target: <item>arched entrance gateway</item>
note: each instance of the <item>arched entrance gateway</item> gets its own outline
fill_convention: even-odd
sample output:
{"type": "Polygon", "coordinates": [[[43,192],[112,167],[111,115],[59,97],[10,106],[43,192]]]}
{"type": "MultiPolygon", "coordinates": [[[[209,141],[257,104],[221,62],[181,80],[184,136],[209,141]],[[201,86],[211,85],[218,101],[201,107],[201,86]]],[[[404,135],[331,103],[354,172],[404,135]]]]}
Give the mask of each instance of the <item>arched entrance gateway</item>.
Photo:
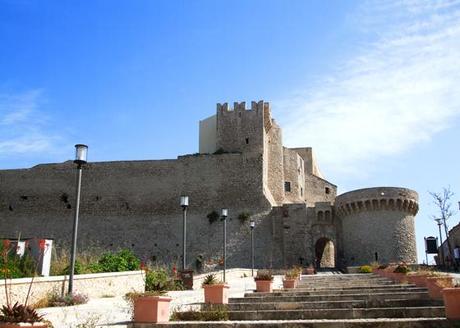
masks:
{"type": "Polygon", "coordinates": [[[335,247],[333,242],[330,238],[323,237],[318,239],[315,245],[315,266],[317,269],[322,268],[335,268],[335,247]]]}

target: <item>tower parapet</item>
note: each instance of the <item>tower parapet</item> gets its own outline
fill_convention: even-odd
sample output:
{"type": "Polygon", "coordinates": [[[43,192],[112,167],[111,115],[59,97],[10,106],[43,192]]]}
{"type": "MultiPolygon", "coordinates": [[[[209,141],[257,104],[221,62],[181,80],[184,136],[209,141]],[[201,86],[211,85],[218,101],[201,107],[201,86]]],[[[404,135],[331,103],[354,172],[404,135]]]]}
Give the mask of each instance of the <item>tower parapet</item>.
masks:
{"type": "Polygon", "coordinates": [[[383,210],[404,211],[414,216],[417,214],[419,208],[418,201],[418,195],[415,191],[403,188],[389,187],[382,187],[378,188],[367,188],[345,193],[337,197],[335,205],[337,216],[342,217],[365,211],[378,211],[383,210]]]}
{"type": "Polygon", "coordinates": [[[344,261],[347,265],[361,265],[376,261],[383,263],[403,261],[409,263],[417,262],[415,236],[414,217],[418,211],[418,193],[407,188],[385,187],[376,187],[351,191],[338,196],[335,203],[335,213],[341,220],[343,231],[344,261]]]}

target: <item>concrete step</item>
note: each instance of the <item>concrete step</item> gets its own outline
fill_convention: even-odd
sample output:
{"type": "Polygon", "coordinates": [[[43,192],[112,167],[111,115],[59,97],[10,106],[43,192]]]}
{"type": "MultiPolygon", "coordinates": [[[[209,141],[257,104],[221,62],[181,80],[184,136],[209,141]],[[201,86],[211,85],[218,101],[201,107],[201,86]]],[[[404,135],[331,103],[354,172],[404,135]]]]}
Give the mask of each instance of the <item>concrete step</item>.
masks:
{"type": "MultiPolygon", "coordinates": [[[[331,301],[307,302],[270,302],[258,303],[252,302],[232,303],[228,304],[228,309],[232,311],[248,311],[271,310],[286,310],[309,309],[320,309],[361,308],[373,308],[380,307],[378,308],[391,307],[415,307],[438,306],[443,306],[443,302],[434,300],[424,299],[421,300],[417,299],[410,300],[406,299],[388,299],[386,300],[373,300],[375,301],[357,300],[331,301]]],[[[210,307],[204,305],[202,309],[205,310],[210,307]]]]}
{"type": "Polygon", "coordinates": [[[407,287],[409,288],[401,287],[375,288],[371,288],[361,287],[363,288],[343,289],[322,289],[318,290],[298,289],[293,289],[275,290],[271,293],[256,292],[252,293],[246,293],[245,297],[255,297],[278,296],[293,296],[326,295],[341,295],[361,293],[380,293],[403,292],[427,292],[427,289],[422,287],[407,287]]]}
{"type": "Polygon", "coordinates": [[[384,318],[382,319],[368,319],[362,320],[358,319],[344,320],[291,320],[287,321],[279,320],[275,321],[271,320],[255,321],[219,321],[197,322],[171,322],[162,324],[132,323],[128,323],[128,328],[459,328],[459,324],[443,318],[402,318],[390,319],[384,318]]]}
{"type": "Polygon", "coordinates": [[[258,293],[249,294],[247,297],[239,298],[229,298],[229,303],[254,302],[303,302],[322,301],[345,300],[369,300],[392,299],[429,299],[429,296],[427,292],[410,292],[368,293],[361,293],[357,292],[352,294],[339,295],[331,294],[312,295],[304,296],[283,296],[267,295],[263,297],[252,296],[258,293]]]}
{"type": "Polygon", "coordinates": [[[320,282],[306,281],[300,280],[298,283],[299,286],[322,286],[326,287],[331,286],[358,286],[363,285],[367,286],[372,285],[392,285],[396,283],[392,281],[367,281],[345,282],[320,282]]]}
{"type": "Polygon", "coordinates": [[[357,319],[380,318],[398,318],[441,317],[445,316],[445,311],[443,306],[430,306],[426,307],[402,307],[380,308],[362,308],[340,309],[311,309],[289,310],[269,310],[247,311],[228,311],[230,320],[294,320],[298,319],[302,320],[307,319],[357,319]]]}

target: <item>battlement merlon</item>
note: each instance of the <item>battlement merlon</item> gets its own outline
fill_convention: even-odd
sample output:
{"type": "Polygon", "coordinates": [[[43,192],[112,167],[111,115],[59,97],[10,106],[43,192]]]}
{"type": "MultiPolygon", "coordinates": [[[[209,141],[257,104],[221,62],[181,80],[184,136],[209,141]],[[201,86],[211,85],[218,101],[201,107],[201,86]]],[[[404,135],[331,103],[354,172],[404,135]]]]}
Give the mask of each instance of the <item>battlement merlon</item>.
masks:
{"type": "Polygon", "coordinates": [[[270,112],[270,104],[267,102],[263,102],[265,101],[261,100],[257,102],[255,101],[251,101],[251,106],[250,108],[246,108],[246,102],[234,102],[232,107],[231,108],[227,102],[223,103],[217,103],[216,108],[216,112],[219,113],[233,112],[234,113],[245,111],[265,112],[265,113],[270,112]]]}

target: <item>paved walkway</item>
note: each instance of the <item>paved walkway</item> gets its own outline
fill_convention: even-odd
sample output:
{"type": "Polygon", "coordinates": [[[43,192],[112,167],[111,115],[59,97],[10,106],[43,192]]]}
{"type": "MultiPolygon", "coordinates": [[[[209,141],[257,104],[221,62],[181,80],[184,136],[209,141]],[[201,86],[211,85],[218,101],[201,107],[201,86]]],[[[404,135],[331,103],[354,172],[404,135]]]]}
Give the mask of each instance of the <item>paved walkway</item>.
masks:
{"type": "MultiPolygon", "coordinates": [[[[40,314],[45,314],[45,319],[51,321],[55,328],[82,328],[103,327],[111,327],[122,328],[126,327],[126,323],[131,320],[131,310],[129,304],[121,297],[91,299],[87,304],[65,307],[44,308],[39,310],[40,314]]],[[[174,299],[171,303],[171,313],[175,310],[182,310],[199,306],[198,304],[204,302],[204,296],[203,289],[179,291],[167,292],[174,299]]],[[[231,297],[243,297],[244,293],[255,289],[255,283],[252,277],[246,277],[244,278],[229,278],[228,282],[230,286],[229,292],[231,297]]],[[[282,276],[275,276],[274,284],[274,288],[281,288],[282,284],[282,276]]]]}

